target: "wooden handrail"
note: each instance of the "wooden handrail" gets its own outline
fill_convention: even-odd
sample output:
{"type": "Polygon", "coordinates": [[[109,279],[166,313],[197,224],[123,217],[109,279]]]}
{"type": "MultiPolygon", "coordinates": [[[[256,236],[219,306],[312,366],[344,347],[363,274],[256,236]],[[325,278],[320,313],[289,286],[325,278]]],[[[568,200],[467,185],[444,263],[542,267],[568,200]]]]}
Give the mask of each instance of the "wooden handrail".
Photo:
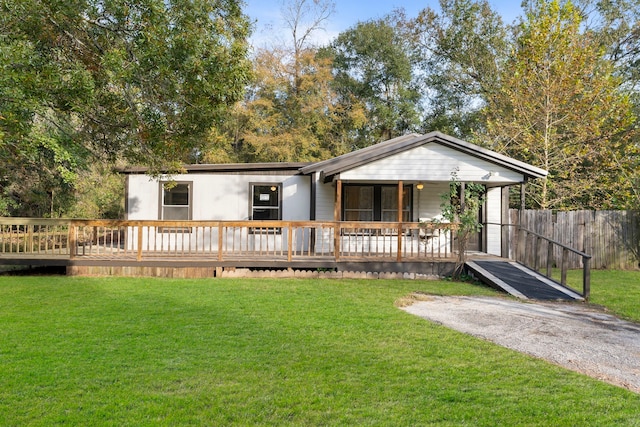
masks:
{"type": "Polygon", "coordinates": [[[128,220],[5,218],[0,218],[0,226],[4,226],[0,235],[0,254],[17,253],[33,256],[51,254],[54,249],[57,255],[66,255],[73,259],[97,255],[103,260],[130,257],[137,261],[161,257],[185,258],[191,256],[210,257],[221,262],[237,257],[264,256],[282,257],[290,263],[303,257],[332,257],[336,262],[344,258],[365,258],[402,262],[408,259],[451,257],[451,231],[457,224],[443,223],[426,224],[416,222],[304,221],[207,220],[202,221],[128,220]],[[44,236],[55,246],[44,247],[44,236]],[[43,233],[32,231],[42,229],[43,233]]]}
{"type": "Polygon", "coordinates": [[[570,247],[553,239],[549,238],[531,230],[518,226],[519,240],[518,249],[516,255],[516,260],[538,271],[540,266],[538,265],[540,248],[538,246],[541,240],[547,242],[547,255],[546,276],[551,278],[552,265],[553,259],[553,247],[556,246],[562,250],[562,256],[560,264],[561,274],[561,279],[560,283],[564,286],[567,286],[567,268],[568,253],[570,252],[582,257],[583,269],[582,291],[581,295],[587,302],[590,297],[590,284],[591,280],[590,267],[590,263],[591,255],[570,247]],[[527,235],[531,235],[536,238],[534,252],[533,250],[534,263],[533,267],[527,265],[526,246],[527,235]]]}
{"type": "Polygon", "coordinates": [[[545,240],[550,243],[552,243],[560,247],[576,254],[584,258],[592,259],[591,255],[585,253],[570,247],[557,241],[530,230],[523,227],[519,227],[519,229],[524,231],[535,236],[545,240]]]}

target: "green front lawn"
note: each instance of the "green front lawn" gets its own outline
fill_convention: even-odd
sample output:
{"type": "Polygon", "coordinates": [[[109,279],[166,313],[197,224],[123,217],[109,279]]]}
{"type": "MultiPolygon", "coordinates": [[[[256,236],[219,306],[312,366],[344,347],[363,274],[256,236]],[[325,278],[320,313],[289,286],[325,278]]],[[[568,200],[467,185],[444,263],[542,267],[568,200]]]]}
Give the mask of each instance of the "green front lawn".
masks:
{"type": "MultiPolygon", "coordinates": [[[[639,395],[443,327],[408,314],[395,307],[393,302],[415,290],[440,294],[495,294],[483,287],[448,282],[264,279],[163,280],[155,279],[39,277],[0,277],[0,426],[95,425],[99,426],[192,425],[403,425],[570,425],[638,425],[639,395]]],[[[594,275],[594,299],[597,294],[594,275]]]]}
{"type": "MultiPolygon", "coordinates": [[[[622,317],[636,322],[640,322],[640,271],[600,270],[591,270],[591,295],[590,302],[594,304],[605,306],[610,311],[622,317]]],[[[582,270],[572,270],[567,272],[567,281],[570,286],[577,290],[582,291],[582,270]]],[[[554,277],[559,278],[559,271],[554,277]]]]}

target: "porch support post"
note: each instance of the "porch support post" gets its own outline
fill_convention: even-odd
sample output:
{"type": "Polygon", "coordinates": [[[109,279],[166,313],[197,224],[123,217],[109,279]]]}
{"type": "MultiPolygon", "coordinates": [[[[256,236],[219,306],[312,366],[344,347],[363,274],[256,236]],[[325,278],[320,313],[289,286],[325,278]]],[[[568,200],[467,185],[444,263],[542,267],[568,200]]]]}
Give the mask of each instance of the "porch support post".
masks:
{"type": "Polygon", "coordinates": [[[401,179],[398,183],[398,204],[397,206],[398,210],[397,221],[398,219],[397,248],[397,261],[400,262],[402,261],[402,243],[403,229],[402,225],[403,221],[403,182],[401,179]]]}
{"type": "Polygon", "coordinates": [[[520,206],[518,218],[518,225],[517,229],[518,233],[518,247],[516,257],[516,259],[520,258],[521,262],[525,262],[526,242],[526,235],[523,230],[524,226],[525,210],[525,202],[526,176],[520,185],[520,206]]]}
{"type": "Polygon", "coordinates": [[[341,222],[342,190],[342,182],[339,178],[336,182],[336,194],[334,210],[334,256],[336,261],[338,261],[340,257],[340,251],[341,231],[341,227],[340,220],[341,222]]]}
{"type": "Polygon", "coordinates": [[[526,187],[526,177],[525,180],[521,183],[520,188],[520,209],[519,222],[519,226],[522,227],[524,226],[523,222],[524,218],[524,214],[526,203],[525,204],[526,191],[525,193],[526,187]]]}
{"type": "Polygon", "coordinates": [[[341,216],[342,194],[342,183],[340,179],[339,178],[336,182],[336,193],[334,209],[334,221],[340,221],[342,220],[341,216]]]}
{"type": "Polygon", "coordinates": [[[501,256],[509,259],[510,255],[510,247],[511,245],[510,238],[512,230],[510,225],[509,204],[509,194],[510,190],[509,186],[501,187],[501,256]]]}

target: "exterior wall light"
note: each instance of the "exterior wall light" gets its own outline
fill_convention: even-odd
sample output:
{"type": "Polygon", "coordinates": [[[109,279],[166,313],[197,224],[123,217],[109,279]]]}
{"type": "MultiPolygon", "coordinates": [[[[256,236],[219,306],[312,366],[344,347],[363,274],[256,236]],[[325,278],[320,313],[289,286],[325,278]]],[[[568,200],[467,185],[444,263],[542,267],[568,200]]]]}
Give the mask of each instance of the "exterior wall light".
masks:
{"type": "Polygon", "coordinates": [[[417,184],[416,185],[417,190],[422,190],[424,188],[424,184],[421,182],[420,182],[417,184]]]}

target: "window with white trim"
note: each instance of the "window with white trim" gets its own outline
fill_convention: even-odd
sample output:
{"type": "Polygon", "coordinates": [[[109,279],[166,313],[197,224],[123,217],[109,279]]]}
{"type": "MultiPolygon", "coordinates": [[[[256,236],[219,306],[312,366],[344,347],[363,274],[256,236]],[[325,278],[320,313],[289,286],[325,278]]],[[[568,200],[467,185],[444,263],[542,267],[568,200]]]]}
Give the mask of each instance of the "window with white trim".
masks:
{"type": "Polygon", "coordinates": [[[160,219],[168,221],[179,221],[191,219],[192,205],[192,182],[163,182],[161,185],[161,194],[162,192],[160,211],[160,219]]]}

